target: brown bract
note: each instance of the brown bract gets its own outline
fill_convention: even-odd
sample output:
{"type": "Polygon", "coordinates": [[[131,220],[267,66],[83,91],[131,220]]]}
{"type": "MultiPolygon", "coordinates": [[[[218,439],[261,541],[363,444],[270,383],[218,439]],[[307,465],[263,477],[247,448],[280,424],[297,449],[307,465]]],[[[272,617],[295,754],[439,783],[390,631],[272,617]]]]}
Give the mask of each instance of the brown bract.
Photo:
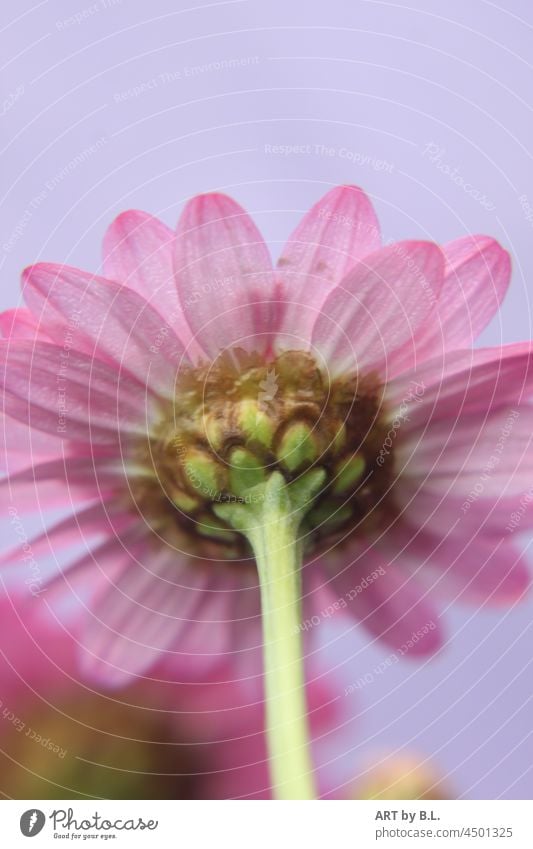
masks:
{"type": "Polygon", "coordinates": [[[212,363],[181,371],[176,385],[175,400],[163,408],[159,424],[144,443],[136,445],[136,473],[130,481],[131,495],[139,511],[160,537],[183,551],[217,559],[238,559],[251,556],[247,542],[216,515],[213,508],[222,503],[245,503],[261,496],[261,486],[272,471],[280,471],[289,485],[314,467],[326,470],[325,484],[311,506],[301,529],[307,551],[315,551],[379,521],[385,509],[390,512],[388,493],[392,478],[392,451],[377,463],[387,433],[382,386],[374,375],[330,379],[309,353],[289,351],[269,361],[238,349],[226,352],[212,363]]]}

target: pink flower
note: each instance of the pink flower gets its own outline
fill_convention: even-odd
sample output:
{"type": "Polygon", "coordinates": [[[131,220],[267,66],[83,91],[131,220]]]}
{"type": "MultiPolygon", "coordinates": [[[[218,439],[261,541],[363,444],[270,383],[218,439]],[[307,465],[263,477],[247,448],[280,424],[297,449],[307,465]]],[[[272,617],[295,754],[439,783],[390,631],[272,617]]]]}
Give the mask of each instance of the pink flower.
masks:
{"type": "MultiPolygon", "coordinates": [[[[116,685],[147,670],[163,652],[180,675],[201,675],[229,659],[247,660],[255,671],[261,638],[256,570],[247,544],[224,519],[224,505],[246,497],[272,468],[291,484],[305,479],[310,469],[320,468],[324,478],[300,529],[305,550],[303,631],[337,610],[358,617],[374,636],[414,655],[433,652],[442,644],[442,626],[428,594],[432,583],[463,598],[509,603],[521,597],[528,585],[527,567],[510,538],[519,511],[521,530],[532,524],[526,496],[531,476],[530,344],[472,350],[471,343],[497,311],[509,283],[509,256],[492,238],[465,237],[442,247],[414,240],[381,247],[377,220],[365,194],[346,186],[330,191],[300,222],[273,269],[266,245],[253,222],[237,203],[220,193],[196,197],[186,205],[175,234],[148,214],[132,211],[120,215],[105,234],[103,277],[60,265],[37,264],[24,271],[25,308],[2,316],[8,478],[2,484],[15,529],[37,563],[47,552],[79,546],[68,569],[42,568],[31,591],[80,619],[79,602],[85,607],[84,666],[90,675],[116,685]],[[68,508],[73,513],[28,544],[23,515],[52,507],[68,508]]],[[[20,587],[33,565],[11,550],[4,576],[20,587]]]]}
{"type": "MultiPolygon", "coordinates": [[[[264,709],[260,681],[234,682],[229,677],[222,683],[188,684],[136,682],[111,694],[87,686],[78,676],[78,651],[75,641],[52,615],[23,603],[16,609],[6,598],[0,602],[0,767],[3,794],[11,798],[234,798],[268,798],[270,794],[263,725],[264,709]]],[[[341,701],[336,695],[331,676],[310,678],[308,686],[312,731],[319,760],[331,759],[331,736],[346,717],[341,717],[341,701]]],[[[339,782],[320,767],[316,767],[323,790],[331,790],[339,782]]],[[[163,679],[172,672],[159,662],[155,672],[163,679]]]]}
{"type": "MultiPolygon", "coordinates": [[[[252,701],[246,706],[236,711],[232,703],[230,709],[234,716],[233,727],[227,727],[226,738],[221,735],[207,749],[203,773],[197,776],[197,786],[200,798],[213,799],[269,799],[273,796],[268,766],[268,755],[264,723],[264,706],[262,702],[252,701]]],[[[342,798],[345,794],[342,772],[337,761],[331,756],[335,740],[338,744],[346,737],[347,721],[341,698],[337,695],[339,688],[335,686],[331,676],[311,679],[307,686],[307,695],[311,730],[314,767],[320,797],[342,798]]],[[[205,688],[205,694],[211,706],[206,715],[200,715],[204,732],[211,718],[211,728],[217,728],[220,718],[225,716],[228,706],[224,699],[224,693],[235,702],[235,695],[230,687],[225,686],[220,702],[205,688]]],[[[198,696],[193,694],[194,705],[198,707],[198,696]]]]}
{"type": "MultiPolygon", "coordinates": [[[[0,605],[0,675],[2,682],[0,721],[0,762],[3,794],[12,798],[186,798],[196,782],[195,750],[185,722],[176,720],[168,705],[164,708],[147,688],[138,685],[110,694],[99,692],[78,680],[77,644],[53,618],[42,611],[16,609],[5,598],[0,605]]],[[[173,696],[178,702],[182,687],[173,696]]]]}

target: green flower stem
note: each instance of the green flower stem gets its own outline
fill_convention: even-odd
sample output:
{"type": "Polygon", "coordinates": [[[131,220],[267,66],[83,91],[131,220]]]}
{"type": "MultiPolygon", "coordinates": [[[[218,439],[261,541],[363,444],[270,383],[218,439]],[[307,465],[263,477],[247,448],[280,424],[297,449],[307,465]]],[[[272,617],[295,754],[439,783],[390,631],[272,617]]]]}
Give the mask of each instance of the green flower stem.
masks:
{"type": "Polygon", "coordinates": [[[296,542],[292,523],[286,516],[274,514],[249,536],[256,558],[260,582],[263,631],[267,733],[272,783],[277,799],[313,799],[315,795],[309,745],[309,736],[304,684],[301,625],[301,546],[296,542]]]}
{"type": "Polygon", "coordinates": [[[266,483],[250,490],[251,502],[244,504],[222,505],[216,508],[218,514],[248,538],[256,558],[261,590],[264,654],[267,738],[272,785],[277,799],[316,799],[309,745],[309,733],[305,694],[302,648],[301,581],[302,548],[298,538],[299,526],[324,478],[321,470],[313,470],[295,484],[287,485],[280,473],[273,473],[266,483]]]}

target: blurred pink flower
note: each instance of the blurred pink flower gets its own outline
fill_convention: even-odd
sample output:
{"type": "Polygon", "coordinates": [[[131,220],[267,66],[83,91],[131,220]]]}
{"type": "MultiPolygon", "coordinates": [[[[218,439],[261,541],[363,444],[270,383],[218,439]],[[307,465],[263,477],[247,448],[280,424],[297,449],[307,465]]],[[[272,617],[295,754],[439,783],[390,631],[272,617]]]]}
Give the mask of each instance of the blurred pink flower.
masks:
{"type": "MultiPolygon", "coordinates": [[[[268,798],[270,794],[264,731],[264,707],[260,680],[243,683],[227,680],[200,684],[178,685],[166,677],[169,672],[161,662],[156,667],[160,682],[137,682],[110,694],[79,681],[77,641],[52,616],[27,604],[15,608],[6,598],[0,604],[0,789],[6,798],[32,798],[268,798]]],[[[320,765],[337,726],[342,733],[342,700],[334,695],[338,690],[329,677],[312,679],[308,684],[310,717],[320,785],[327,787],[328,773],[320,765]]]]}
{"type": "MultiPolygon", "coordinates": [[[[180,699],[181,707],[188,708],[190,718],[196,710],[202,742],[209,740],[203,763],[200,759],[197,786],[198,798],[215,799],[273,799],[265,729],[264,703],[252,690],[227,683],[220,688],[203,687],[201,694],[192,689],[180,699]],[[248,702],[244,695],[248,691],[248,702]]],[[[331,753],[354,727],[354,720],[347,716],[347,706],[338,695],[340,686],[329,673],[320,677],[307,676],[306,691],[315,777],[319,797],[338,798],[342,791],[340,759],[336,762],[331,753]]]]}
{"type": "Polygon", "coordinates": [[[10,798],[182,798],[194,791],[196,765],[185,722],[174,722],[173,712],[164,710],[153,690],[137,685],[108,695],[79,681],[77,644],[51,615],[27,605],[25,610],[14,608],[7,599],[0,604],[0,677],[2,682],[0,720],[0,768],[2,794],[10,798]]]}
{"type": "MultiPolygon", "coordinates": [[[[301,530],[306,547],[303,628],[307,630],[335,610],[358,617],[374,636],[414,654],[434,652],[443,642],[438,614],[427,596],[432,583],[477,602],[518,600],[528,586],[527,566],[511,542],[510,514],[519,509],[531,477],[530,344],[473,350],[471,343],[496,313],[509,283],[509,255],[489,237],[469,235],[440,248],[428,242],[409,241],[381,246],[378,223],[368,198],[358,188],[334,188],[310,210],[291,236],[275,268],[256,225],[236,202],[221,194],[201,195],[187,203],[175,234],[152,216],[134,210],[120,215],[105,234],[103,278],[62,265],[37,264],[24,271],[25,308],[7,312],[1,317],[7,477],[2,484],[13,528],[26,547],[8,552],[4,577],[16,586],[30,583],[30,592],[84,620],[84,667],[95,679],[116,685],[149,669],[163,652],[180,676],[205,675],[230,659],[246,660],[256,672],[261,641],[257,578],[250,550],[216,514],[216,504],[241,497],[247,473],[253,483],[266,467],[280,469],[287,480],[299,479],[313,465],[325,469],[326,482],[301,530]],[[66,507],[72,514],[29,542],[25,513],[66,507]],[[55,560],[60,550],[77,547],[69,567],[59,571],[55,560]],[[52,550],[54,562],[46,569],[41,559],[52,550]]],[[[521,527],[531,526],[530,511],[521,512],[521,527]]]]}

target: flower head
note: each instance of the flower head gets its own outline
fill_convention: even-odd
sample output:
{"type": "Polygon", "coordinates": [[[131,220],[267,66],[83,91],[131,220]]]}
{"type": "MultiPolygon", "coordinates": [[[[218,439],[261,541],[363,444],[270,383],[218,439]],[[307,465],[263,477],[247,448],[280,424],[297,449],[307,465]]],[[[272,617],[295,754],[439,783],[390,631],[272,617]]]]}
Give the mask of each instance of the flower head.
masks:
{"type": "MultiPolygon", "coordinates": [[[[38,264],[24,271],[25,308],[2,315],[7,476],[3,486],[17,515],[50,503],[74,506],[73,515],[29,543],[33,554],[82,539],[88,548],[61,576],[47,575],[50,602],[68,585],[91,610],[83,637],[88,672],[114,684],[148,670],[162,652],[171,656],[180,675],[199,674],[232,656],[253,659],[261,640],[252,519],[276,486],[295,520],[305,558],[303,627],[331,605],[361,619],[374,635],[414,653],[434,651],[442,643],[439,618],[428,599],[425,576],[474,598],[516,600],[528,586],[527,569],[509,540],[511,517],[520,508],[530,471],[530,345],[472,350],[471,343],[497,311],[509,281],[509,256],[492,238],[464,237],[441,248],[428,242],[410,241],[381,246],[377,221],[368,198],[358,188],[335,188],[312,208],[292,235],[274,269],[261,234],[239,204],[221,194],[202,195],[187,203],[175,233],[144,212],[123,213],[105,236],[103,277],[60,265],[38,264]]],[[[20,563],[5,574],[20,582],[20,563]]],[[[522,527],[531,521],[524,509],[522,527]]]]}

